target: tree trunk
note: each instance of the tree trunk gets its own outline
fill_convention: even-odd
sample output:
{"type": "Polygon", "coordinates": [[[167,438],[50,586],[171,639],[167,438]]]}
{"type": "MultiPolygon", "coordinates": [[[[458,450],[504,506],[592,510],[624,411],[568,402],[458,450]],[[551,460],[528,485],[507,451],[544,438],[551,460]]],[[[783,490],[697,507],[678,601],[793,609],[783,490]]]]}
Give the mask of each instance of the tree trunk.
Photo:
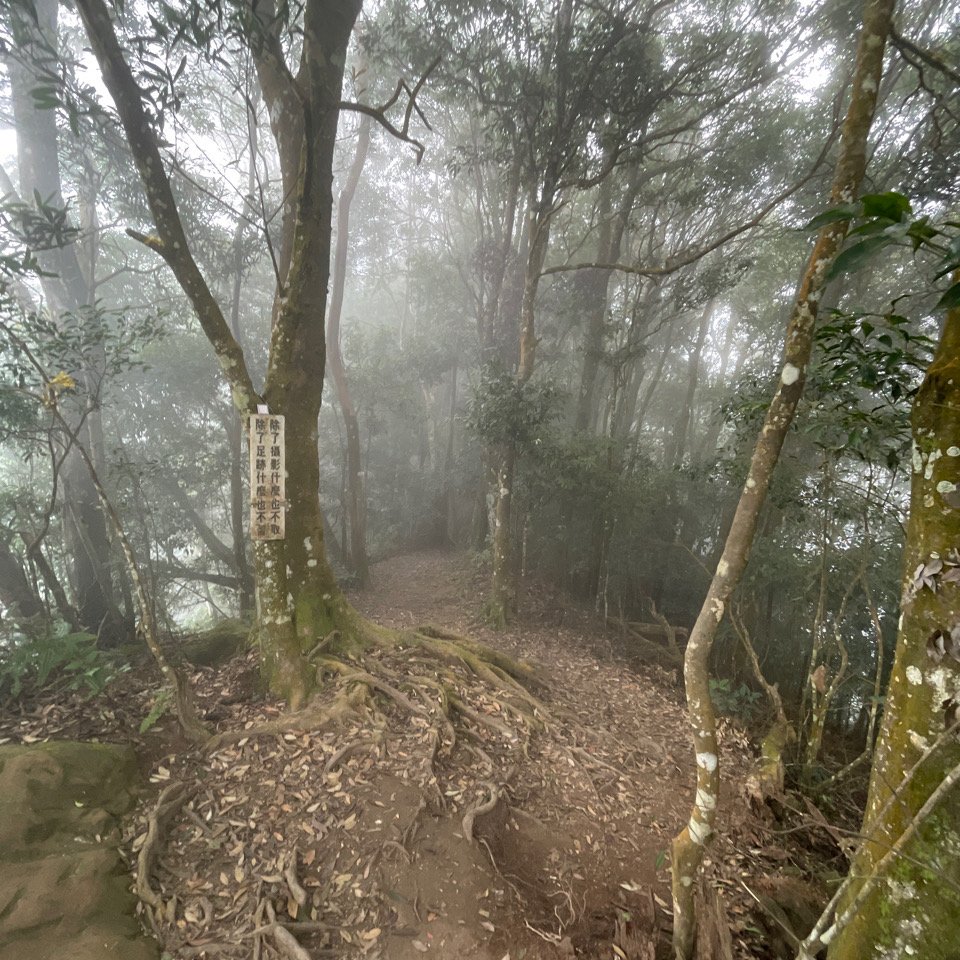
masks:
{"type": "MultiPolygon", "coordinates": [[[[503,627],[513,612],[514,596],[511,581],[511,517],[514,477],[518,452],[516,443],[509,439],[501,447],[496,458],[495,516],[493,536],[493,554],[491,592],[488,604],[488,618],[494,626],[503,627]]],[[[535,302],[549,240],[553,192],[545,187],[540,200],[531,211],[529,228],[530,242],[525,268],[520,320],[519,360],[516,379],[522,385],[528,384],[534,370],[537,341],[535,330],[535,302]]]]}
{"type": "MultiPolygon", "coordinates": [[[[581,272],[577,279],[578,295],[575,302],[583,315],[583,330],[582,343],[583,357],[575,425],[578,431],[593,430],[596,424],[599,401],[600,366],[603,355],[603,339],[608,303],[608,293],[612,269],[592,268],[581,272]]],[[[613,263],[619,260],[623,236],[641,184],[637,166],[631,168],[622,198],[614,214],[612,208],[613,177],[607,177],[600,184],[598,199],[597,216],[600,223],[596,259],[598,263],[613,263]]]]}
{"type": "Polygon", "coordinates": [[[29,582],[21,564],[6,542],[0,539],[0,601],[5,609],[5,613],[16,622],[28,620],[45,614],[45,608],[29,582]]]}
{"type": "Polygon", "coordinates": [[[497,474],[492,541],[492,580],[491,595],[488,604],[487,617],[491,625],[503,629],[513,612],[514,600],[511,565],[511,519],[513,488],[516,459],[516,444],[506,443],[501,447],[499,466],[497,474]]]}
{"type": "MultiPolygon", "coordinates": [[[[864,880],[876,872],[879,862],[917,818],[933,792],[960,761],[960,743],[956,729],[910,778],[909,773],[924,752],[960,720],[960,591],[956,576],[960,527],[960,307],[950,310],[937,351],[916,397],[912,413],[913,468],[897,646],[873,768],[862,834],[867,840],[849,870],[856,879],[838,910],[840,917],[860,895],[864,880]]],[[[828,957],[833,960],[880,956],[915,957],[925,960],[953,960],[957,955],[957,918],[960,914],[960,798],[954,789],[934,809],[884,872],[882,881],[866,890],[847,926],[832,939],[828,957]]]]}
{"type": "Polygon", "coordinates": [[[710,300],[705,306],[701,318],[696,338],[689,357],[686,390],[675,427],[671,445],[666,462],[668,466],[679,467],[683,460],[700,375],[701,358],[714,307],[714,301],[710,300]]]}
{"type": "MultiPolygon", "coordinates": [[[[38,194],[43,203],[57,209],[64,209],[60,172],[60,158],[55,109],[38,109],[32,92],[38,85],[49,84],[57,47],[58,0],[36,0],[29,14],[25,6],[12,5],[9,16],[19,49],[6,55],[17,138],[20,194],[28,204],[38,194]]],[[[70,449],[61,470],[65,551],[70,560],[70,578],[81,626],[109,646],[123,638],[124,624],[113,598],[111,548],[99,499],[76,449],[70,449]]],[[[58,315],[58,322],[71,323],[71,316],[92,305],[91,286],[94,278],[85,278],[75,242],[36,253],[45,272],[41,280],[48,308],[58,315]]],[[[81,409],[81,405],[92,403],[100,385],[97,371],[86,368],[72,373],[88,395],[75,405],[65,405],[64,412],[72,429],[81,427],[81,440],[98,455],[103,443],[95,443],[98,411],[81,409]]]]}
{"type": "MultiPolygon", "coordinates": [[[[674,907],[674,950],[677,960],[692,958],[696,939],[695,888],[707,841],[713,831],[719,791],[719,770],[716,722],[709,686],[709,658],[713,642],[729,601],[746,567],[760,514],[779,455],[801,396],[812,348],[817,309],[826,276],[847,234],[846,221],[821,228],[805,270],[787,329],[781,375],[754,450],[748,476],[719,562],[686,648],[684,672],[689,715],[696,755],[697,790],[690,821],[672,843],[672,887],[674,907]]],[[[830,204],[852,203],[865,172],[867,142],[882,73],[885,44],[890,29],[894,0],[866,0],[850,103],[845,121],[830,204]]]]}
{"type": "MultiPolygon", "coordinates": [[[[245,508],[244,487],[245,459],[243,455],[243,428],[247,418],[238,411],[231,409],[226,428],[231,457],[230,470],[230,520],[233,561],[238,583],[238,603],[240,618],[246,620],[253,612],[255,588],[247,554],[245,530],[245,519],[248,512],[245,508]]],[[[238,217],[233,239],[233,277],[230,322],[231,333],[237,342],[241,343],[241,301],[244,269],[243,242],[246,230],[245,217],[238,217]]],[[[252,97],[247,109],[248,143],[247,198],[251,204],[257,185],[258,134],[256,120],[256,107],[260,97],[252,97]]]]}
{"type": "Polygon", "coordinates": [[[251,8],[258,25],[249,29],[248,38],[280,153],[286,199],[282,251],[266,377],[262,393],[255,389],[244,354],[193,256],[167,173],[156,132],[144,106],[143,96],[121,48],[105,0],[78,0],[77,7],[106,86],[115,104],[143,186],[156,231],[154,235],[133,234],[165,260],[192,305],[230,387],[239,414],[254,414],[260,404],[287,419],[286,540],[258,542],[254,548],[263,672],[271,689],[294,709],[302,705],[316,682],[316,674],[304,655],[320,639],[336,631],[345,643],[358,642],[362,622],[341,594],[325,555],[320,504],[317,422],[321,401],[326,350],[325,324],[332,214],[332,166],[347,46],[360,6],[358,0],[307,0],[304,6],[301,63],[296,76],[287,67],[281,36],[283,17],[274,16],[267,0],[251,8]]]}
{"type": "Polygon", "coordinates": [[[327,321],[327,358],[344,422],[346,437],[346,477],[351,563],[359,586],[365,586],[369,580],[369,564],[366,547],[364,478],[362,462],[359,423],[344,365],[340,345],[340,330],[349,244],[349,226],[350,210],[369,150],[371,117],[363,116],[360,121],[356,151],[339,198],[331,301],[327,321]]]}

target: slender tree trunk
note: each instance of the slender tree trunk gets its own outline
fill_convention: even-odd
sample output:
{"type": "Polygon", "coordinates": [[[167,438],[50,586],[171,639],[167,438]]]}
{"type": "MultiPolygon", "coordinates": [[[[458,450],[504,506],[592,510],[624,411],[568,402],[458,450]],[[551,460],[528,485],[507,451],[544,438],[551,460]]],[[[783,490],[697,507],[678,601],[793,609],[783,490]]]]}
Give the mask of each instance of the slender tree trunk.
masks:
{"type": "MultiPolygon", "coordinates": [[[[609,299],[609,288],[612,271],[600,268],[582,271],[577,279],[578,295],[575,301],[583,316],[582,350],[583,356],[575,424],[578,432],[595,428],[599,403],[600,367],[603,356],[603,338],[609,299]]],[[[596,258],[598,263],[612,263],[619,259],[623,238],[641,183],[638,167],[632,167],[616,212],[612,211],[613,177],[607,177],[600,183],[597,214],[600,223],[596,258]]]]}
{"type": "Polygon", "coordinates": [[[688,364],[686,391],[674,430],[671,447],[667,457],[667,464],[676,467],[680,466],[684,456],[697,388],[700,378],[701,357],[714,307],[714,301],[710,300],[704,308],[698,328],[697,336],[690,354],[688,364]]]}
{"type": "MultiPolygon", "coordinates": [[[[713,830],[719,792],[719,763],[715,715],[709,689],[709,659],[713,641],[733,591],[737,588],[748,560],[758,520],[779,455],[801,396],[811,352],[818,304],[826,275],[847,234],[846,222],[827,225],[820,232],[806,267],[787,329],[781,375],[754,450],[748,475],[723,551],[686,648],[684,671],[689,716],[696,755],[697,790],[689,823],[672,842],[672,858],[674,918],[674,950],[677,960],[692,958],[696,940],[695,887],[706,844],[713,830]]],[[[865,172],[867,142],[882,73],[885,44],[890,28],[895,0],[866,0],[850,103],[844,126],[831,199],[832,205],[853,202],[865,172]]]]}
{"type": "Polygon", "coordinates": [[[881,882],[865,888],[864,881],[875,873],[881,860],[917,818],[935,790],[960,760],[960,740],[955,730],[911,778],[908,773],[924,752],[960,720],[960,615],[960,589],[956,577],[960,527],[960,309],[950,310],[938,348],[915,400],[912,415],[913,467],[897,645],[872,772],[868,800],[861,834],[868,839],[849,868],[853,884],[837,911],[840,917],[853,906],[847,925],[832,937],[825,931],[820,942],[831,941],[829,960],[853,960],[877,956],[917,957],[926,960],[953,960],[957,955],[957,918],[960,914],[960,798],[955,789],[941,800],[885,871],[881,882]]]}
{"type": "MultiPolygon", "coordinates": [[[[700,443],[696,456],[699,462],[715,456],[722,423],[718,409],[715,408],[709,411],[708,427],[700,443]]],[[[720,368],[718,372],[716,382],[722,391],[726,386],[728,371],[733,350],[733,340],[740,319],[738,314],[732,313],[726,328],[722,347],[720,368]]]]}
{"type": "MultiPolygon", "coordinates": [[[[644,423],[652,401],[662,380],[668,357],[670,353],[669,346],[665,344],[658,361],[657,366],[643,395],[635,416],[630,418],[624,416],[625,431],[629,433],[630,425],[629,420],[635,420],[637,436],[644,423]]],[[[632,392],[634,409],[636,407],[636,399],[643,379],[638,378],[636,385],[632,392]]]]}
{"type": "MultiPolygon", "coordinates": [[[[230,519],[233,561],[238,583],[238,603],[240,618],[246,619],[253,614],[255,588],[248,558],[245,531],[247,511],[244,496],[244,475],[246,463],[243,454],[243,435],[246,416],[233,409],[227,423],[227,435],[231,458],[230,467],[230,519]]],[[[233,277],[230,316],[230,330],[237,343],[241,342],[241,303],[244,268],[243,242],[246,231],[246,220],[241,216],[237,222],[233,239],[233,277]]],[[[257,187],[258,136],[255,111],[260,98],[254,94],[247,109],[248,136],[247,140],[248,154],[247,187],[248,208],[252,209],[254,195],[257,187]]]]}
{"type": "MultiPolygon", "coordinates": [[[[55,109],[38,109],[32,92],[38,85],[49,84],[51,75],[57,76],[57,27],[59,0],[37,0],[29,13],[25,5],[10,7],[10,20],[18,50],[8,52],[7,61],[17,136],[20,193],[27,203],[38,194],[44,203],[58,209],[64,209],[60,172],[60,158],[55,109]]],[[[76,449],[70,449],[62,468],[63,518],[66,554],[70,559],[70,576],[81,625],[108,646],[121,641],[125,626],[113,598],[110,542],[99,499],[76,449]]],[[[72,323],[71,316],[92,304],[90,289],[78,256],[78,245],[73,243],[37,253],[46,274],[41,280],[48,306],[62,324],[72,323]]],[[[85,420],[81,421],[82,410],[69,407],[64,411],[74,428],[82,424],[83,439],[93,450],[102,452],[102,440],[98,441],[98,410],[88,410],[85,420]]],[[[98,374],[92,369],[73,371],[76,381],[83,383],[90,398],[97,394],[98,374]]]]}
{"type": "Polygon", "coordinates": [[[444,462],[443,529],[445,542],[452,545],[455,541],[453,526],[454,518],[454,471],[456,414],[458,398],[458,365],[456,358],[451,371],[447,437],[444,462]]]}
{"type": "Polygon", "coordinates": [[[247,557],[245,529],[245,517],[248,512],[245,507],[243,472],[245,464],[243,453],[242,435],[240,419],[235,411],[230,411],[231,415],[227,425],[227,434],[231,460],[230,465],[230,522],[232,537],[232,565],[236,571],[239,613],[242,620],[249,618],[253,612],[254,602],[254,583],[247,557]]]}
{"type": "MultiPolygon", "coordinates": [[[[577,432],[592,429],[597,413],[597,382],[603,350],[603,340],[611,270],[594,268],[580,272],[574,279],[575,307],[581,315],[583,356],[575,425],[577,432]]],[[[611,249],[613,227],[611,215],[613,180],[609,176],[600,184],[597,206],[599,229],[596,260],[600,263],[609,263],[617,258],[611,249]]]]}
{"type": "MultiPolygon", "coordinates": [[[[493,554],[491,592],[488,604],[488,618],[493,625],[503,627],[513,612],[514,600],[511,572],[511,514],[516,464],[518,452],[516,442],[510,440],[501,445],[496,461],[495,515],[493,537],[493,554]]],[[[529,250],[525,270],[520,319],[519,361],[517,371],[517,381],[522,385],[527,384],[533,375],[537,342],[535,327],[535,302],[549,240],[550,228],[550,215],[553,199],[553,191],[545,189],[539,202],[531,213],[529,250]]]]}
{"type": "Polygon", "coordinates": [[[44,553],[42,547],[42,542],[35,542],[21,533],[21,538],[25,545],[28,557],[38,572],[45,587],[53,598],[57,611],[63,619],[75,632],[82,629],[75,607],[70,603],[63,585],[44,553]]]}
{"type": "Polygon", "coordinates": [[[360,586],[365,586],[369,580],[369,564],[366,547],[365,514],[364,502],[365,496],[359,423],[344,365],[340,345],[340,331],[349,245],[349,230],[350,208],[357,189],[369,149],[371,118],[364,115],[360,120],[356,150],[339,198],[331,301],[327,321],[327,359],[344,422],[346,437],[347,509],[349,522],[350,554],[354,573],[360,586]]]}

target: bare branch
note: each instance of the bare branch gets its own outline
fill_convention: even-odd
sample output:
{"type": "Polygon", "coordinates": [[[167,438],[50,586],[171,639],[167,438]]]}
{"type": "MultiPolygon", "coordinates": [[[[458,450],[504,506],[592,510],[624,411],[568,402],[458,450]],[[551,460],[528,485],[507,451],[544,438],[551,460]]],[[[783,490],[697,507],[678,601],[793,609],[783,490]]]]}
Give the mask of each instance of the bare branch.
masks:
{"type": "Polygon", "coordinates": [[[816,175],[836,137],[839,127],[835,127],[809,173],[773,198],[751,219],[727,231],[711,243],[668,258],[666,262],[657,266],[634,265],[616,262],[610,263],[585,262],[552,266],[542,271],[542,276],[585,269],[601,269],[648,277],[666,276],[694,263],[738,236],[760,225],[773,210],[798,191],[816,175]]]}
{"type": "Polygon", "coordinates": [[[931,68],[941,73],[954,83],[960,86],[960,73],[937,56],[921,48],[898,32],[896,28],[892,28],[890,35],[892,43],[896,48],[913,67],[917,65],[910,59],[910,55],[921,61],[931,68]]]}
{"type": "Polygon", "coordinates": [[[440,63],[441,59],[438,55],[429,65],[412,89],[402,78],[398,83],[391,97],[379,107],[375,107],[350,101],[340,101],[340,109],[357,112],[370,117],[378,123],[395,138],[413,146],[418,164],[420,164],[426,148],[421,141],[411,136],[409,132],[410,124],[414,111],[428,129],[432,129],[424,113],[417,102],[417,98],[428,78],[440,63]],[[397,128],[385,114],[399,99],[402,92],[407,93],[407,101],[401,126],[397,128]]]}

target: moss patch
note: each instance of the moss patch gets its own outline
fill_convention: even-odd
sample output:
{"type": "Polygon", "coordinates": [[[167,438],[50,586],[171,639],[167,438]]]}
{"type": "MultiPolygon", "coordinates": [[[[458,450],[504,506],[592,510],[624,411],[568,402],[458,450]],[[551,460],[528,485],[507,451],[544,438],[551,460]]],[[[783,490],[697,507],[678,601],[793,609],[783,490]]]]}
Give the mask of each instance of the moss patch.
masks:
{"type": "Polygon", "coordinates": [[[184,641],[179,648],[183,657],[191,663],[198,666],[214,666],[225,662],[242,651],[247,644],[251,629],[250,625],[240,620],[228,619],[221,622],[209,630],[184,641]]]}

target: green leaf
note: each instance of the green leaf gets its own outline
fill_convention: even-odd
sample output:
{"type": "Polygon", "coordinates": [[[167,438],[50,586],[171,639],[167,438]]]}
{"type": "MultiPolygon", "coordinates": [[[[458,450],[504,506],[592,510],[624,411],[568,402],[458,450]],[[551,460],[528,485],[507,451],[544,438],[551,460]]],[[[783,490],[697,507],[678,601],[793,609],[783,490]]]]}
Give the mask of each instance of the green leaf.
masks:
{"type": "Polygon", "coordinates": [[[820,213],[812,219],[801,229],[806,230],[818,229],[824,226],[835,222],[844,221],[848,221],[854,218],[858,212],[856,205],[850,204],[846,204],[841,206],[829,209],[820,213]]]}
{"type": "Polygon", "coordinates": [[[849,232],[848,237],[865,236],[881,233],[891,225],[887,219],[872,219],[854,229],[849,232]]]}
{"type": "Polygon", "coordinates": [[[949,310],[960,306],[960,282],[957,282],[947,289],[938,301],[936,305],[935,309],[940,310],[949,310]]]}
{"type": "Polygon", "coordinates": [[[847,248],[838,255],[828,273],[826,279],[830,280],[842,274],[858,270],[880,249],[890,244],[892,240],[889,236],[881,235],[868,238],[847,248]]]}
{"type": "Polygon", "coordinates": [[[865,195],[861,200],[863,215],[867,217],[885,217],[893,221],[898,222],[911,213],[911,205],[909,199],[902,194],[895,191],[890,191],[885,193],[865,195]]]}
{"type": "Polygon", "coordinates": [[[907,234],[911,239],[915,251],[938,235],[938,231],[928,224],[929,217],[924,217],[910,224],[907,234]]]}

